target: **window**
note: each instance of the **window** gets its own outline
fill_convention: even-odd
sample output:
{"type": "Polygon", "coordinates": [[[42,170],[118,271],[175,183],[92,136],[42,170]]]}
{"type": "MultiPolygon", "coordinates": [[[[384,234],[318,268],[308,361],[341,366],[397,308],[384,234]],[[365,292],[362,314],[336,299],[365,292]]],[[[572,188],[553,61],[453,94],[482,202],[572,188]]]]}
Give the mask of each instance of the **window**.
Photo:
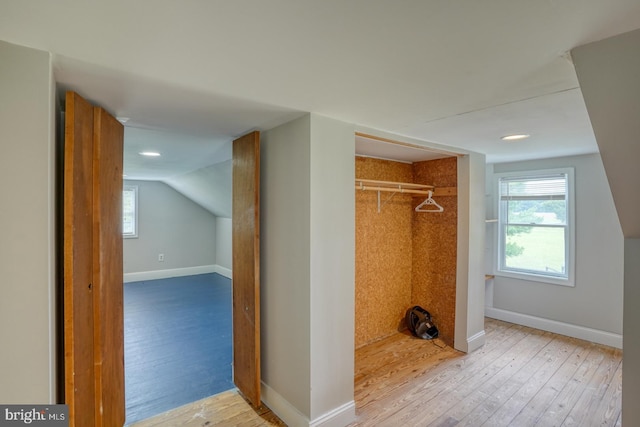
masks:
{"type": "Polygon", "coordinates": [[[138,236],[137,231],[137,190],[138,190],[137,186],[133,186],[125,185],[123,188],[123,216],[122,227],[123,237],[128,238],[134,238],[138,236]]]}
{"type": "Polygon", "coordinates": [[[573,254],[574,250],[573,227],[574,207],[573,198],[573,168],[551,170],[498,174],[499,230],[498,274],[523,279],[573,286],[573,254]]]}

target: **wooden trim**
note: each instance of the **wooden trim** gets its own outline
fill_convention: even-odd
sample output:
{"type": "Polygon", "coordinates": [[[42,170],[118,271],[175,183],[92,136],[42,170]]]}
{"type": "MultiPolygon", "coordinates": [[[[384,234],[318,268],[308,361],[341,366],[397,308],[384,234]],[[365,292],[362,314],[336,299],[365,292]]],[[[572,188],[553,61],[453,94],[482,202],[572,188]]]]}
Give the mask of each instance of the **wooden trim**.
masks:
{"type": "Polygon", "coordinates": [[[440,197],[447,196],[457,196],[457,187],[435,187],[432,195],[440,197]]]}

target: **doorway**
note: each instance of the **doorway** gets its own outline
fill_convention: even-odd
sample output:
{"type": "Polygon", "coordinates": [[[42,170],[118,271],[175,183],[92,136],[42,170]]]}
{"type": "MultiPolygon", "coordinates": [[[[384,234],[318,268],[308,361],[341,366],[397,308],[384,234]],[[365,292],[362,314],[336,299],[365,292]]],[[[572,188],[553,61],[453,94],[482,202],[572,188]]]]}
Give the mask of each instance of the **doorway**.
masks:
{"type": "MultiPolygon", "coordinates": [[[[102,108],[94,107],[75,93],[67,92],[68,99],[65,121],[64,208],[64,352],[65,402],[69,404],[71,425],[121,425],[124,421],[124,385],[122,308],[122,189],[122,126],[102,108]]],[[[250,325],[255,336],[259,337],[259,266],[253,261],[255,281],[246,283],[242,280],[234,280],[234,304],[239,292],[244,296],[243,305],[248,307],[248,297],[254,298],[254,313],[244,310],[244,318],[256,314],[250,325]]],[[[253,213],[255,220],[259,224],[259,169],[257,165],[252,171],[248,168],[238,168],[254,185],[251,192],[234,191],[234,215],[236,202],[248,201],[244,206],[253,213]]],[[[243,165],[259,164],[259,134],[255,132],[234,142],[234,149],[240,141],[258,144],[252,155],[239,159],[243,165]]],[[[250,359],[259,367],[259,340],[252,354],[247,347],[235,345],[234,358],[236,367],[239,359],[250,359]]],[[[259,406],[259,391],[244,387],[246,382],[238,381],[237,374],[235,380],[241,392],[250,399],[256,397],[259,406]]],[[[259,232],[256,223],[247,234],[253,237],[254,247],[248,257],[255,262],[259,232]]],[[[246,379],[257,373],[255,383],[259,384],[259,370],[243,370],[246,379]]],[[[234,321],[234,335],[248,330],[234,321]]],[[[243,258],[246,254],[235,251],[234,260],[243,258]]],[[[232,237],[235,243],[237,233],[235,229],[232,237]]],[[[248,342],[244,336],[239,341],[248,342]]]]}

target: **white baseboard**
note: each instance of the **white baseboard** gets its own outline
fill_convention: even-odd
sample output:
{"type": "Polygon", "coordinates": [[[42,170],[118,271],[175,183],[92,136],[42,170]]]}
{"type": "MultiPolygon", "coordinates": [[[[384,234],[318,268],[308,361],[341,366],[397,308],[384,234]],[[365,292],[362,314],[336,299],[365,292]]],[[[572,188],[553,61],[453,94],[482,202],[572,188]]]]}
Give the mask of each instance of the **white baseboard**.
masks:
{"type": "Polygon", "coordinates": [[[214,272],[219,274],[227,278],[232,279],[232,270],[228,268],[216,264],[214,267],[215,268],[214,272]]]}
{"type": "Polygon", "coordinates": [[[278,393],[263,382],[261,382],[261,398],[265,405],[283,421],[290,426],[319,427],[343,427],[352,423],[356,418],[354,401],[348,402],[318,417],[312,421],[306,416],[301,413],[288,401],[278,393]]]}
{"type": "Polygon", "coordinates": [[[202,266],[190,267],[171,269],[150,271],[131,273],[125,273],[123,278],[125,283],[147,280],[152,280],[193,275],[204,274],[218,272],[215,265],[206,265],[202,266]]]}
{"type": "Polygon", "coordinates": [[[352,400],[314,419],[309,425],[311,427],[343,427],[352,423],[356,418],[356,412],[355,401],[352,400]]]}
{"type": "Polygon", "coordinates": [[[484,328],[483,330],[475,334],[467,339],[467,352],[470,353],[476,350],[481,347],[485,344],[486,338],[484,328]]]}
{"type": "Polygon", "coordinates": [[[291,403],[262,381],[261,384],[261,399],[266,405],[273,412],[283,421],[289,426],[309,426],[310,424],[309,418],[298,411],[291,403]]]}
{"type": "Polygon", "coordinates": [[[485,307],[485,315],[488,317],[534,328],[580,339],[621,349],[623,344],[622,335],[580,326],[565,323],[557,321],[519,313],[492,307],[485,307]]]}

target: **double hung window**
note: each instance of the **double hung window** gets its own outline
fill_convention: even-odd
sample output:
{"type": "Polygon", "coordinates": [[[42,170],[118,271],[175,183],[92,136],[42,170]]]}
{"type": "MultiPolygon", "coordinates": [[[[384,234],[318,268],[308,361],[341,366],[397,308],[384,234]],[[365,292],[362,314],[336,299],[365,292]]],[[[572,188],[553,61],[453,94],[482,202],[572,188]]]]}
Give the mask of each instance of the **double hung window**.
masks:
{"type": "Polygon", "coordinates": [[[137,186],[133,186],[125,185],[123,188],[123,214],[122,229],[123,237],[128,238],[133,238],[138,236],[137,194],[137,186]]]}
{"type": "Polygon", "coordinates": [[[498,274],[530,280],[573,286],[574,221],[573,184],[573,168],[498,174],[499,225],[498,262],[498,274]]]}

